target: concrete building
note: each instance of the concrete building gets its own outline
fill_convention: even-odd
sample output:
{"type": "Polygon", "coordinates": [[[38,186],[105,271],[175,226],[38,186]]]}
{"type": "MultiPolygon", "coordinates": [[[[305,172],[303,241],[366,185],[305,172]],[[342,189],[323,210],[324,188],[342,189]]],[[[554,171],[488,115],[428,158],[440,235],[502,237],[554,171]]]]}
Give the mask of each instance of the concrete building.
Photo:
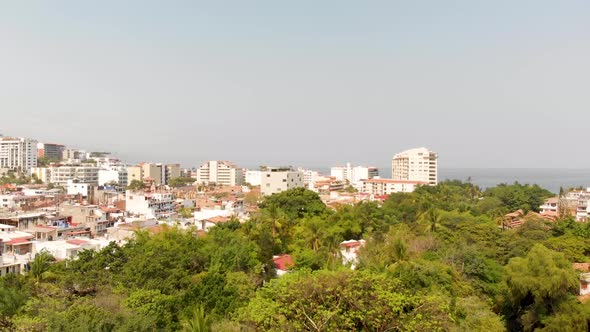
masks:
{"type": "Polygon", "coordinates": [[[63,157],[63,153],[65,149],[64,145],[52,143],[38,143],[37,146],[38,157],[44,157],[56,161],[61,161],[63,157]]]}
{"type": "Polygon", "coordinates": [[[353,167],[349,162],[344,166],[340,166],[332,167],[330,175],[338,180],[343,181],[347,181],[355,188],[360,191],[362,187],[362,183],[361,180],[371,179],[379,177],[379,173],[378,168],[374,167],[356,166],[353,167]]]}
{"type": "Polygon", "coordinates": [[[167,184],[169,183],[170,179],[177,178],[181,176],[181,173],[180,164],[168,164],[164,165],[164,183],[167,184]]]}
{"type": "Polygon", "coordinates": [[[126,191],[126,211],[133,214],[141,215],[148,219],[152,219],[167,218],[175,213],[175,201],[172,193],[166,192],[157,192],[153,193],[147,192],[140,192],[126,191]]]}
{"type": "Polygon", "coordinates": [[[261,177],[261,193],[265,196],[296,188],[304,187],[303,176],[301,172],[296,171],[291,167],[268,167],[267,170],[262,172],[261,177]]]}
{"type": "Polygon", "coordinates": [[[358,262],[358,254],[359,250],[363,248],[366,244],[366,241],[361,239],[362,240],[352,240],[344,241],[340,243],[340,253],[342,260],[343,265],[348,266],[354,270],[358,262]]]}
{"type": "Polygon", "coordinates": [[[297,170],[298,172],[302,173],[304,186],[309,189],[313,189],[315,186],[315,182],[322,177],[319,173],[319,172],[312,170],[299,167],[297,170]]]}
{"type": "Polygon", "coordinates": [[[66,187],[66,191],[67,195],[79,195],[83,197],[87,198],[90,200],[94,190],[94,185],[87,183],[83,183],[77,180],[68,180],[66,187]]]}
{"type": "Polygon", "coordinates": [[[67,160],[76,162],[80,162],[84,161],[89,158],[89,153],[83,150],[69,149],[64,149],[62,155],[62,160],[67,160]]]}
{"type": "Polygon", "coordinates": [[[243,184],[244,173],[243,169],[239,168],[235,165],[227,161],[219,161],[215,160],[206,162],[197,168],[197,182],[201,184],[210,185],[238,186],[243,184]]]}
{"type": "Polygon", "coordinates": [[[126,169],[126,181],[128,186],[133,180],[143,181],[147,178],[153,180],[154,184],[158,186],[163,185],[167,185],[170,179],[180,177],[180,164],[145,163],[142,163],[136,166],[128,166],[126,169]]]}
{"type": "Polygon", "coordinates": [[[115,183],[121,186],[128,186],[128,174],[127,167],[121,166],[119,167],[112,167],[109,169],[100,169],[98,173],[98,185],[103,186],[108,184],[115,183]]]}
{"type": "Polygon", "coordinates": [[[142,174],[142,170],[141,166],[129,166],[125,169],[127,169],[127,185],[130,185],[133,180],[142,181],[143,179],[142,174]]]}
{"type": "Polygon", "coordinates": [[[30,169],[37,166],[37,141],[30,139],[22,138],[0,137],[0,169],[6,169],[29,174],[30,169]]]}
{"type": "Polygon", "coordinates": [[[245,173],[245,182],[253,186],[259,186],[261,183],[261,176],[262,172],[259,170],[247,170],[245,173]]]}
{"type": "Polygon", "coordinates": [[[402,193],[413,192],[417,186],[422,185],[428,185],[429,183],[425,181],[410,181],[404,180],[382,179],[371,179],[367,180],[362,180],[362,188],[361,192],[379,196],[382,195],[389,195],[393,193],[397,193],[402,192],[402,193]]]}
{"type": "Polygon", "coordinates": [[[417,181],[424,182],[428,182],[429,185],[436,185],[438,182],[438,166],[437,164],[438,154],[423,147],[422,148],[410,149],[397,154],[392,158],[392,176],[393,180],[417,181]]]}
{"type": "Polygon", "coordinates": [[[82,183],[87,183],[97,185],[98,183],[98,176],[99,168],[93,165],[87,164],[85,165],[67,165],[43,167],[36,167],[31,169],[31,174],[36,176],[39,179],[45,183],[51,183],[64,186],[67,185],[69,180],[77,180],[82,183]]]}

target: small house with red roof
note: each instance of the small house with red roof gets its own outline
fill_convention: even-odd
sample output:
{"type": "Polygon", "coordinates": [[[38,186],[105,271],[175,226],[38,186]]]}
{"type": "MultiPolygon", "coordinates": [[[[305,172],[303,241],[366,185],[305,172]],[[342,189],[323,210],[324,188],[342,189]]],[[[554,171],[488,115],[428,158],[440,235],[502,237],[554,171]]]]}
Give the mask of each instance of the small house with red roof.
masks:
{"type": "Polygon", "coordinates": [[[354,269],[358,263],[358,253],[361,248],[365,246],[366,241],[361,239],[362,240],[350,240],[341,242],[340,247],[340,252],[342,259],[343,265],[348,265],[352,268],[350,269],[354,269]]]}
{"type": "Polygon", "coordinates": [[[294,262],[291,256],[287,254],[282,254],[284,255],[273,256],[273,260],[277,276],[281,276],[289,272],[289,270],[295,266],[294,262]]]}

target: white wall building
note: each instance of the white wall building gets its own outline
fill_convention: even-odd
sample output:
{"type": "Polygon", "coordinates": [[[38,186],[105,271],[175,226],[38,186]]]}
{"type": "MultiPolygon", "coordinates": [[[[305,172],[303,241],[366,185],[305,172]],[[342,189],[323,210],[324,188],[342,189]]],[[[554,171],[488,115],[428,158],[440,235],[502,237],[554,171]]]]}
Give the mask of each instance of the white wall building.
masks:
{"type": "Polygon", "coordinates": [[[331,168],[331,176],[335,177],[338,180],[343,181],[347,181],[355,188],[360,191],[362,187],[362,183],[361,180],[371,179],[379,177],[378,168],[374,167],[356,166],[353,167],[349,162],[344,166],[337,166],[331,168]]]}
{"type": "Polygon", "coordinates": [[[30,169],[37,166],[37,141],[31,139],[21,138],[0,137],[0,169],[8,169],[29,174],[30,169]]]}
{"type": "Polygon", "coordinates": [[[79,182],[93,184],[98,184],[98,176],[99,168],[93,165],[74,165],[70,166],[62,165],[63,166],[36,167],[31,169],[31,174],[38,176],[36,177],[45,183],[52,183],[66,186],[69,180],[78,180],[79,182]]]}
{"type": "Polygon", "coordinates": [[[375,195],[389,195],[393,193],[397,193],[402,192],[402,193],[413,192],[417,186],[422,185],[426,185],[429,183],[425,181],[410,181],[404,180],[382,179],[371,179],[367,180],[362,180],[362,188],[361,192],[370,194],[375,195]]]}
{"type": "Polygon", "coordinates": [[[423,147],[422,148],[410,149],[395,155],[392,160],[392,178],[396,180],[417,181],[426,182],[430,185],[436,185],[438,182],[438,166],[437,164],[438,154],[423,147]]]}
{"type": "Polygon", "coordinates": [[[112,167],[108,169],[100,169],[98,172],[98,184],[101,186],[111,183],[116,183],[122,186],[128,186],[128,177],[127,168],[123,166],[116,167],[112,167]]]}
{"type": "Polygon", "coordinates": [[[261,193],[265,196],[300,187],[304,187],[303,176],[302,172],[295,171],[290,167],[269,167],[267,170],[262,172],[261,185],[261,193]]]}
{"type": "Polygon", "coordinates": [[[355,269],[358,262],[358,253],[361,248],[365,246],[366,241],[361,239],[362,240],[350,240],[341,242],[340,247],[340,252],[342,259],[343,265],[349,265],[351,269],[355,269]]]}
{"type": "Polygon", "coordinates": [[[175,213],[174,204],[175,202],[172,193],[164,192],[158,193],[140,192],[126,191],[126,211],[133,214],[143,215],[148,219],[156,219],[169,217],[175,213]]]}
{"type": "Polygon", "coordinates": [[[245,173],[245,182],[248,183],[253,186],[259,186],[261,183],[261,176],[262,172],[258,170],[247,170],[245,173]]]}
{"type": "Polygon", "coordinates": [[[215,160],[206,162],[197,168],[197,183],[209,185],[210,184],[230,186],[238,186],[243,184],[244,176],[244,171],[228,161],[219,161],[215,160]]]}
{"type": "Polygon", "coordinates": [[[84,183],[80,182],[77,180],[68,180],[66,187],[67,193],[67,195],[80,195],[87,198],[92,191],[93,189],[94,188],[92,184],[84,183]]]}

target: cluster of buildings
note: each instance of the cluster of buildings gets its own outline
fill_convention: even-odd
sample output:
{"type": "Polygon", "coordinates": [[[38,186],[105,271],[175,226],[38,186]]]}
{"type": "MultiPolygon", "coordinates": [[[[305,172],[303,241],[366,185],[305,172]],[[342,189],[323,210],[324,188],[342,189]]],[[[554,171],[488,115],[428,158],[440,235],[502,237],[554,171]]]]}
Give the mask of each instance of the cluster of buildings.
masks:
{"type": "MultiPolygon", "coordinates": [[[[10,184],[0,186],[0,273],[21,273],[30,268],[30,262],[40,251],[48,251],[57,259],[74,259],[80,251],[86,249],[99,250],[112,241],[122,243],[141,229],[156,232],[165,224],[188,229],[202,235],[215,225],[233,220],[243,222],[257,210],[262,197],[296,188],[305,188],[318,192],[326,204],[350,204],[362,201],[380,199],[392,193],[413,191],[418,185],[431,185],[437,182],[437,154],[424,148],[409,150],[396,155],[392,158],[392,179],[381,178],[376,167],[346,165],[331,167],[329,175],[312,170],[287,166],[266,166],[251,170],[242,168],[228,161],[211,160],[191,169],[181,169],[179,164],[153,163],[128,164],[105,153],[90,153],[83,150],[72,149],[60,144],[38,142],[32,139],[0,136],[0,177],[10,172],[31,176],[35,183],[22,185],[10,184]],[[170,185],[175,178],[180,178],[185,185],[170,185]]],[[[354,252],[361,242],[347,242],[342,245],[345,263],[354,266],[354,252]]],[[[279,265],[289,265],[288,258],[278,259],[279,265]]]]}

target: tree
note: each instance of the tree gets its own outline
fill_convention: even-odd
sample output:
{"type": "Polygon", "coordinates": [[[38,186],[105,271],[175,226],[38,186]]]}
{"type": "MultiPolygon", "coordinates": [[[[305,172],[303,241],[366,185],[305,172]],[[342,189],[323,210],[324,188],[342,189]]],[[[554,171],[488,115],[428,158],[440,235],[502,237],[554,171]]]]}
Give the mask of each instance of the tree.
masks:
{"type": "Polygon", "coordinates": [[[185,318],[182,322],[182,332],[211,332],[211,322],[209,318],[206,314],[204,307],[201,305],[194,308],[190,317],[185,318]]]}
{"type": "MultiPolygon", "coordinates": [[[[576,300],[573,296],[579,288],[579,277],[563,254],[552,251],[540,244],[535,244],[525,258],[517,257],[511,259],[505,269],[506,294],[504,304],[510,330],[517,330],[532,331],[536,329],[545,327],[545,322],[548,318],[557,313],[559,308],[565,306],[575,306],[576,300]]],[[[588,316],[581,316],[576,323],[583,325],[588,323],[588,316]]]]}
{"type": "Polygon", "coordinates": [[[291,221],[308,215],[311,216],[319,216],[328,212],[327,208],[320,198],[318,194],[304,188],[296,188],[268,196],[260,205],[260,209],[266,209],[273,205],[281,209],[291,221]]]}
{"type": "Polygon", "coordinates": [[[49,252],[45,251],[41,251],[36,255],[34,259],[31,263],[31,274],[37,281],[41,281],[44,273],[49,270],[51,264],[55,259],[49,252]]]}
{"type": "Polygon", "coordinates": [[[128,186],[127,187],[128,190],[135,191],[139,191],[144,189],[144,184],[142,181],[138,180],[132,180],[128,186]]]}
{"type": "Polygon", "coordinates": [[[426,231],[431,232],[435,232],[444,226],[441,224],[442,220],[440,213],[436,208],[432,208],[424,212],[420,217],[419,222],[426,231]]]}
{"type": "Polygon", "coordinates": [[[196,181],[195,179],[188,177],[174,177],[176,178],[172,178],[168,181],[168,185],[171,187],[181,187],[191,185],[196,181]]]}

